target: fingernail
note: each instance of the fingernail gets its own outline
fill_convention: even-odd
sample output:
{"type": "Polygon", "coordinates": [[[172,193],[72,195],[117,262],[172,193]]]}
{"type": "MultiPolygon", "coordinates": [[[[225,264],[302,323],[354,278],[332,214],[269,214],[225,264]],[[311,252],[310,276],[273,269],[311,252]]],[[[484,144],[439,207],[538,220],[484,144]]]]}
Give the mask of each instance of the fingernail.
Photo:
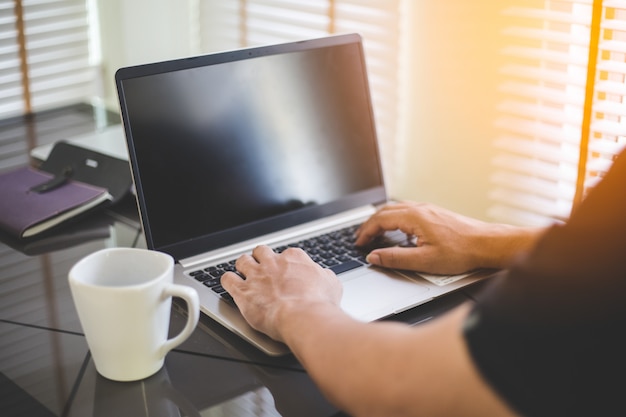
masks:
{"type": "Polygon", "coordinates": [[[366,256],[366,261],[371,264],[377,265],[380,264],[380,256],[377,254],[375,253],[371,253],[366,256]]]}

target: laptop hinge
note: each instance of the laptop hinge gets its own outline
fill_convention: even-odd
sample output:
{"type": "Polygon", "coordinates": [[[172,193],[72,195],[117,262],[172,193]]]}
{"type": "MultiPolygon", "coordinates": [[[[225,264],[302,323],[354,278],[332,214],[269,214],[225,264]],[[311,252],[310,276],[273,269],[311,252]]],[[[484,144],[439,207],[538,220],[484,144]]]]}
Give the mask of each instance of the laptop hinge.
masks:
{"type": "Polygon", "coordinates": [[[274,246],[286,242],[292,241],[298,238],[303,238],[309,235],[322,233],[327,229],[332,229],[344,224],[347,226],[358,221],[363,221],[374,213],[376,209],[372,204],[362,207],[314,221],[248,240],[222,248],[179,260],[179,263],[185,268],[193,267],[202,264],[212,263],[218,261],[226,259],[232,259],[242,254],[251,252],[256,246],[263,245],[274,246]]]}

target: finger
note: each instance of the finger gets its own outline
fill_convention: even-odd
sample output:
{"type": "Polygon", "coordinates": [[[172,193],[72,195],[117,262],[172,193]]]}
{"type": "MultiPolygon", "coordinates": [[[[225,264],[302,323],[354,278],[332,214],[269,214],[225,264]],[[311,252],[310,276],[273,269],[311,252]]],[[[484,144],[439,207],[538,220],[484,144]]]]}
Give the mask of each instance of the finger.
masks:
{"type": "Polygon", "coordinates": [[[245,276],[249,275],[254,267],[258,266],[258,262],[252,255],[248,254],[244,254],[239,257],[236,261],[235,266],[237,271],[245,276]]]}
{"type": "Polygon", "coordinates": [[[355,241],[355,245],[362,246],[370,242],[376,237],[387,231],[391,231],[400,229],[405,233],[411,235],[415,234],[413,230],[414,225],[408,220],[409,212],[406,208],[397,208],[393,210],[386,210],[378,212],[365,222],[363,224],[359,230],[355,241]]]}
{"type": "Polygon", "coordinates": [[[234,272],[226,272],[221,276],[220,281],[222,287],[234,297],[239,294],[240,286],[243,284],[244,280],[241,276],[234,272]]]}
{"type": "Polygon", "coordinates": [[[283,257],[288,257],[294,259],[298,259],[307,262],[315,263],[311,258],[303,249],[296,247],[289,247],[280,254],[283,257]]]}
{"type": "Polygon", "coordinates": [[[388,211],[384,208],[374,214],[361,225],[358,229],[355,234],[355,244],[359,245],[363,245],[367,243],[384,232],[384,229],[380,225],[380,217],[384,216],[384,213],[388,211]]]}
{"type": "Polygon", "coordinates": [[[263,260],[276,256],[276,253],[268,246],[264,245],[260,245],[256,247],[255,247],[253,251],[252,252],[252,256],[259,264],[263,260]]]}
{"type": "Polygon", "coordinates": [[[422,248],[410,248],[393,247],[389,248],[377,249],[368,254],[366,259],[370,264],[380,266],[387,268],[422,271],[428,272],[428,267],[431,262],[428,251],[422,248]]]}

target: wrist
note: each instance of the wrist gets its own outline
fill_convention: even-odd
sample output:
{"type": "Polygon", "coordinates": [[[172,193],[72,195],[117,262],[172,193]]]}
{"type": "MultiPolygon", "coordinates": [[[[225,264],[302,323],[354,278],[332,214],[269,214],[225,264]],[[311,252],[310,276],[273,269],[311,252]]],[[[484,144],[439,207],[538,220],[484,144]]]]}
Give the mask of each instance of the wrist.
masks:
{"type": "Polygon", "coordinates": [[[486,233],[484,233],[478,238],[479,242],[476,246],[477,250],[476,257],[478,266],[488,268],[503,269],[509,267],[515,258],[521,254],[531,250],[545,229],[538,227],[524,227],[501,224],[493,224],[486,233]]]}
{"type": "Polygon", "coordinates": [[[290,346],[294,346],[295,343],[306,343],[306,338],[314,336],[314,330],[320,322],[327,322],[333,317],[340,316],[342,311],[339,306],[327,301],[306,301],[294,299],[281,301],[280,306],[276,309],[274,325],[275,330],[280,340],[290,346]]]}

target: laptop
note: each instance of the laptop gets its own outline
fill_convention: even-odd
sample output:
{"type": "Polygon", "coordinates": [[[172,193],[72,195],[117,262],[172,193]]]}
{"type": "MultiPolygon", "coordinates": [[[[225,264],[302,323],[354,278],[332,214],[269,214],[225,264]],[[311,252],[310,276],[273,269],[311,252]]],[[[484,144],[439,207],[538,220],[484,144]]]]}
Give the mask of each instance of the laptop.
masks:
{"type": "MultiPolygon", "coordinates": [[[[122,68],[115,75],[128,152],[147,248],[171,254],[176,261],[175,282],[195,288],[199,293],[202,312],[271,356],[289,353],[287,347],[252,329],[219,283],[220,271],[233,269],[234,260],[263,243],[279,251],[291,245],[311,249],[311,256],[336,272],[345,287],[341,307],[357,320],[370,321],[390,317],[475,281],[477,277],[424,277],[413,272],[385,270],[368,265],[359,250],[329,259],[330,241],[340,237],[351,242],[354,229],[388,201],[377,138],[361,36],[354,33],[282,44],[258,47],[122,68]]],[[[387,237],[383,244],[410,244],[405,235],[387,237]]]]}

